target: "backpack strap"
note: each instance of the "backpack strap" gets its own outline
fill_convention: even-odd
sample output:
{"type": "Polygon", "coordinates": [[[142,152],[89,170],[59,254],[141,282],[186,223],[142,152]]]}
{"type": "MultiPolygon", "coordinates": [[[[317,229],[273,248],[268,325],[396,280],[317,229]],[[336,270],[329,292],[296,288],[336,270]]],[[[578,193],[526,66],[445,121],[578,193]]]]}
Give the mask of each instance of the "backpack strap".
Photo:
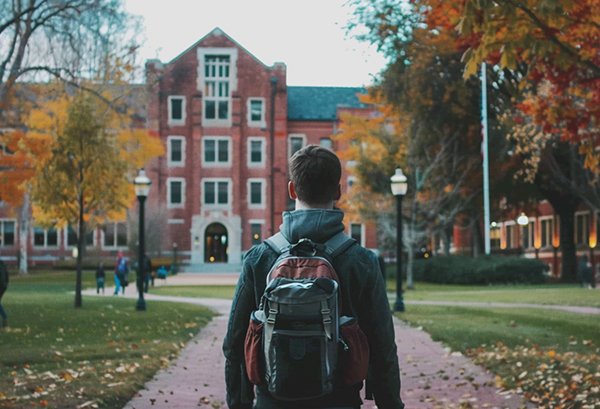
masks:
{"type": "Polygon", "coordinates": [[[325,253],[332,259],[342,253],[346,250],[351,246],[357,241],[346,234],[343,231],[338,233],[324,243],[325,247],[325,253]]]}
{"type": "Polygon", "coordinates": [[[279,232],[265,240],[264,242],[279,255],[283,253],[290,247],[291,243],[285,238],[281,232],[279,232]]]}

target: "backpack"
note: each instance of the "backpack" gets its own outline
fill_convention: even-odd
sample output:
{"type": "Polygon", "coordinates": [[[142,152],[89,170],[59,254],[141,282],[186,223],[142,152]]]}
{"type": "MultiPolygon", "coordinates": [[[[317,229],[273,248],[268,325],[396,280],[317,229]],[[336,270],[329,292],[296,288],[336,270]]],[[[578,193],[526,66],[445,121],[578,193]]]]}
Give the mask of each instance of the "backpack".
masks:
{"type": "Polygon", "coordinates": [[[312,399],[332,393],[336,384],[353,385],[365,379],[368,365],[368,343],[355,318],[341,316],[339,287],[340,281],[331,261],[356,242],[342,231],[323,244],[315,243],[308,239],[301,239],[297,244],[291,244],[279,233],[265,241],[279,256],[267,276],[267,284],[258,309],[252,313],[245,343],[245,356],[247,375],[253,384],[266,384],[269,392],[274,398],[282,400],[297,400],[312,399]]]}
{"type": "Polygon", "coordinates": [[[121,276],[125,276],[128,271],[128,267],[127,262],[125,258],[121,258],[118,265],[117,270],[117,275],[121,277],[121,276]]]}

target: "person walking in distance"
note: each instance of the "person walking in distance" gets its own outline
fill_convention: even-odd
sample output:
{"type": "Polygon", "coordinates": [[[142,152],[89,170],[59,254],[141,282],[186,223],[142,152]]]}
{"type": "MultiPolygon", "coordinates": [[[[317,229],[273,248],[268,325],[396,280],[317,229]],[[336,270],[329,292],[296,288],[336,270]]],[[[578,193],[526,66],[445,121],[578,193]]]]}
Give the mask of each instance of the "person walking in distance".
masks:
{"type": "MultiPolygon", "coordinates": [[[[344,366],[339,366],[330,390],[314,398],[302,399],[302,390],[290,391],[302,400],[282,400],[275,392],[279,377],[287,377],[285,358],[300,360],[312,353],[316,344],[308,344],[301,339],[286,338],[287,334],[305,326],[303,322],[287,322],[279,315],[285,315],[282,310],[267,311],[275,329],[268,330],[269,320],[264,321],[255,328],[262,328],[262,341],[282,350],[283,354],[275,358],[262,354],[258,372],[249,374],[249,347],[246,338],[254,327],[250,320],[260,320],[257,312],[264,312],[263,303],[269,291],[281,283],[295,283],[287,278],[277,278],[267,286],[271,268],[281,266],[279,255],[273,246],[276,235],[247,251],[235,293],[229,318],[228,329],[223,344],[225,363],[227,402],[229,409],[273,409],[320,408],[355,409],[362,405],[360,394],[363,384],[362,380],[346,383],[346,378],[354,379],[351,373],[345,373],[344,366]],[[265,365],[278,366],[268,379],[264,372],[265,365]]],[[[377,407],[388,409],[401,409],[405,407],[400,396],[401,382],[392,316],[377,256],[351,239],[351,244],[340,253],[332,252],[331,265],[339,277],[339,316],[354,317],[368,345],[372,375],[369,382],[377,407]]],[[[337,156],[330,150],[320,146],[310,145],[295,153],[289,164],[290,181],[288,185],[289,196],[295,201],[295,211],[284,213],[280,232],[284,242],[300,254],[302,249],[324,249],[345,231],[343,222],[344,213],[333,206],[341,195],[341,165],[337,156]]],[[[303,377],[318,383],[322,373],[318,370],[322,362],[317,359],[307,365],[303,377]]],[[[324,319],[313,328],[327,332],[326,343],[332,332],[330,310],[324,307],[320,309],[324,319]]],[[[328,291],[332,288],[331,279],[318,281],[306,281],[312,286],[321,286],[328,291]]],[[[340,348],[348,349],[344,339],[340,336],[340,348]]]]}

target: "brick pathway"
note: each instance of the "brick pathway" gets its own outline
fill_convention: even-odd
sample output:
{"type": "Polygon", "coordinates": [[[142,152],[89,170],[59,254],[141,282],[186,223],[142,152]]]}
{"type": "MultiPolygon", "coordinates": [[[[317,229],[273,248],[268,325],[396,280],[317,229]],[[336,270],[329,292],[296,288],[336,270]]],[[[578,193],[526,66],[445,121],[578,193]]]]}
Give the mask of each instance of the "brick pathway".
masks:
{"type": "MultiPolygon", "coordinates": [[[[402,381],[402,396],[407,408],[441,409],[446,408],[508,408],[513,409],[525,407],[518,395],[501,393],[493,384],[493,376],[460,354],[452,354],[437,342],[433,342],[427,333],[395,319],[395,327],[402,381]]],[[[166,368],[162,370],[123,409],[154,409],[201,408],[214,409],[225,408],[224,359],[221,347],[226,328],[230,304],[230,300],[159,296],[151,293],[146,296],[149,302],[156,300],[182,302],[205,305],[221,314],[214,319],[194,338],[190,341],[179,357],[166,368]]],[[[198,284],[199,278],[181,276],[169,278],[169,285],[198,284]]],[[[207,275],[199,281],[206,283],[217,279],[221,283],[229,281],[235,282],[236,277],[224,275],[217,277],[207,275]]],[[[362,408],[369,409],[376,408],[373,401],[366,401],[362,408]]],[[[83,294],[95,296],[95,291],[86,290],[83,294]]],[[[137,294],[130,292],[125,297],[136,298],[137,294]]],[[[107,288],[106,295],[113,293],[107,288]]]]}

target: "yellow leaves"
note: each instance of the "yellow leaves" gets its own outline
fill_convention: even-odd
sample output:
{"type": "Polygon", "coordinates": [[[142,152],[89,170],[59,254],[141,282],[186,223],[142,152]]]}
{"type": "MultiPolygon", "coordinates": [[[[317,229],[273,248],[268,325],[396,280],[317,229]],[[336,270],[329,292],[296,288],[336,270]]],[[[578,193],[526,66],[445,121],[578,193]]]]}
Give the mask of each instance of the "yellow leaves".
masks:
{"type": "Polygon", "coordinates": [[[547,355],[552,358],[553,358],[557,355],[556,354],[554,350],[551,350],[547,352],[547,355]]]}

